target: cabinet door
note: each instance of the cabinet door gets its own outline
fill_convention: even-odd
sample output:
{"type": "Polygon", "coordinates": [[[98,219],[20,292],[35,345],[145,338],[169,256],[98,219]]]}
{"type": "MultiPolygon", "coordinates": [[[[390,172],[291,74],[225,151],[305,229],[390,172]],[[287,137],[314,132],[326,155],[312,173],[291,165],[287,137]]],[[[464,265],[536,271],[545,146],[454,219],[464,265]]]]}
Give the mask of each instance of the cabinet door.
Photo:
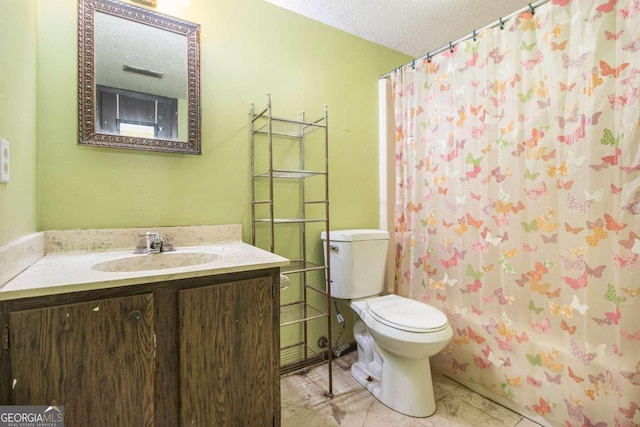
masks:
{"type": "Polygon", "coordinates": [[[277,328],[273,320],[272,282],[269,277],[179,291],[179,300],[181,426],[273,426],[275,401],[274,380],[273,327],[277,328]]]}
{"type": "Polygon", "coordinates": [[[15,312],[10,314],[10,344],[13,405],[64,405],[66,426],[153,426],[153,392],[154,334],[152,294],[141,295],[15,312]]]}

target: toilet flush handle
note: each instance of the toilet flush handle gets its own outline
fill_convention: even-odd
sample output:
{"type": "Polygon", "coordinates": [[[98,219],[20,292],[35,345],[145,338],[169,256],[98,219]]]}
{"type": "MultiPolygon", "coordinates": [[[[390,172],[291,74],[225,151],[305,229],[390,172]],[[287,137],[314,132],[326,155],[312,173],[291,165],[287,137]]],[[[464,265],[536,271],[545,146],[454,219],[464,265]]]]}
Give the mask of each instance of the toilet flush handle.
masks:
{"type": "Polygon", "coordinates": [[[339,252],[339,247],[336,245],[330,245],[330,250],[335,252],[339,252]]]}

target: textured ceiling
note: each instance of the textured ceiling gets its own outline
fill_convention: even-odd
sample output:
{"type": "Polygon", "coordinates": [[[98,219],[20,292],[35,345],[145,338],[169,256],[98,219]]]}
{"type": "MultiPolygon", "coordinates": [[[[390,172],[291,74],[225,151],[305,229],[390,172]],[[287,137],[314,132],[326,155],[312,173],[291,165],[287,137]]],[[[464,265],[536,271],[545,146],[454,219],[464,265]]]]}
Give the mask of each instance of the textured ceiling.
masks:
{"type": "Polygon", "coordinates": [[[473,31],[486,26],[527,6],[532,1],[520,0],[264,0],[271,3],[365,39],[404,53],[413,57],[420,57],[465,36],[473,31]]]}

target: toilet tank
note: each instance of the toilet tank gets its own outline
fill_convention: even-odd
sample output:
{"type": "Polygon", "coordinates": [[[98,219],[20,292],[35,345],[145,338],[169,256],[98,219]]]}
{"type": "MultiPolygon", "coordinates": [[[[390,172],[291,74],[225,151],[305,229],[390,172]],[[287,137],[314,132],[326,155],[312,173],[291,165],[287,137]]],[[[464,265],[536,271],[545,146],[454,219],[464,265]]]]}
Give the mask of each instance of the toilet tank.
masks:
{"type": "MultiPolygon", "coordinates": [[[[344,299],[352,299],[378,295],[383,291],[385,274],[386,259],[389,236],[388,231],[372,229],[352,229],[350,230],[333,230],[329,232],[331,280],[331,293],[332,297],[344,299]]],[[[327,254],[326,247],[327,243],[326,232],[322,232],[321,237],[324,245],[325,263],[327,254]]]]}

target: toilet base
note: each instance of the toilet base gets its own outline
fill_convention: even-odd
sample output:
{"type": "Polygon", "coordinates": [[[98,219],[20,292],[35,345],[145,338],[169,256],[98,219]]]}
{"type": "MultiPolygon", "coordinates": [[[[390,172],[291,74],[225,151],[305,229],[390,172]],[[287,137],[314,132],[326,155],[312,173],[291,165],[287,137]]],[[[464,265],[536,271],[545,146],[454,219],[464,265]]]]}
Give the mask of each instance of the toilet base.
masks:
{"type": "Polygon", "coordinates": [[[354,378],[364,387],[377,398],[381,393],[381,379],[373,377],[361,362],[355,362],[351,367],[351,373],[354,378]]]}
{"type": "MultiPolygon", "coordinates": [[[[373,371],[379,371],[379,369],[368,369],[363,363],[358,360],[351,366],[351,373],[354,378],[383,404],[396,411],[409,416],[422,418],[434,415],[436,408],[429,359],[409,359],[402,357],[397,357],[380,347],[374,344],[374,351],[379,355],[382,362],[382,377],[378,379],[373,371]]],[[[368,366],[372,368],[377,368],[380,366],[368,366]]]]}

